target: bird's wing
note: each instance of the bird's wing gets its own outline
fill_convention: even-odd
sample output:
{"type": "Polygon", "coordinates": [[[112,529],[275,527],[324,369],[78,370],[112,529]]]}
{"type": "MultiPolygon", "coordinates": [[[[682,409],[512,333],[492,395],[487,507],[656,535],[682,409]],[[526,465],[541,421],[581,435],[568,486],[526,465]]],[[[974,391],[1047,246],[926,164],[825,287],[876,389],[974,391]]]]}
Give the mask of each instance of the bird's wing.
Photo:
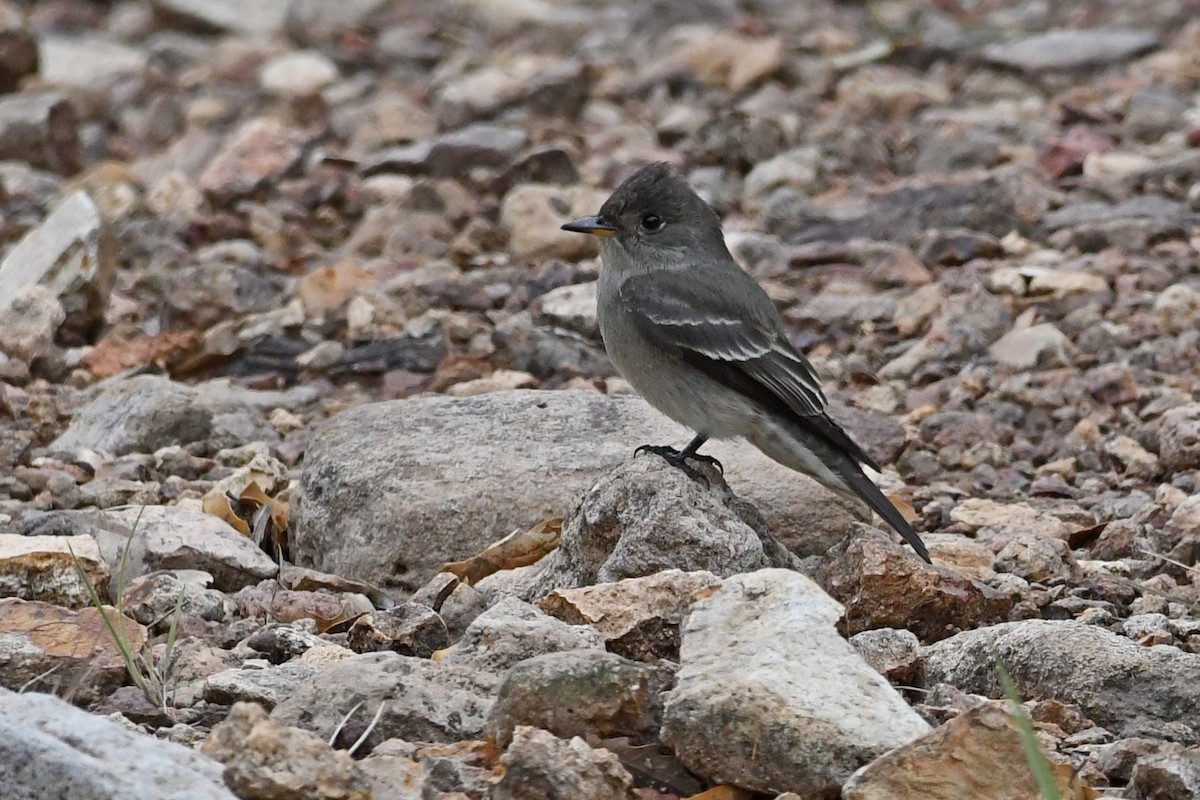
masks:
{"type": "Polygon", "coordinates": [[[805,417],[823,415],[827,402],[811,364],[785,340],[773,305],[753,279],[738,270],[728,281],[747,284],[719,286],[690,278],[687,274],[664,271],[627,277],[620,286],[620,298],[640,332],[653,343],[667,351],[676,351],[684,359],[715,379],[769,405],[782,404],[793,413],[805,417]]]}

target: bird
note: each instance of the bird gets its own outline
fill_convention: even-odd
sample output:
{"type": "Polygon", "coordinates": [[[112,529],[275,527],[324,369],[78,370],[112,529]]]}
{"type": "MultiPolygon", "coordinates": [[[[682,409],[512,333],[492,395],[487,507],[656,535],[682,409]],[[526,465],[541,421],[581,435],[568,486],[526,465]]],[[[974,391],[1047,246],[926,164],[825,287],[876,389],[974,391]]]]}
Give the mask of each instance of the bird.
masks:
{"type": "Polygon", "coordinates": [[[618,372],[651,406],[696,434],[682,450],[662,445],[642,445],[636,452],[652,452],[694,477],[699,474],[687,461],[720,463],[698,450],[710,439],[744,438],[776,462],[812,478],[858,505],[877,513],[924,561],[932,563],[926,546],[911,525],[864,472],[862,464],[880,472],[880,466],[829,416],[827,399],[811,363],[789,343],[776,307],[761,286],[737,264],[727,249],[718,215],[669,164],[658,162],[644,166],[621,183],[596,214],[563,224],[562,230],[597,236],[602,265],[597,286],[597,317],[605,349],[618,372]]]}

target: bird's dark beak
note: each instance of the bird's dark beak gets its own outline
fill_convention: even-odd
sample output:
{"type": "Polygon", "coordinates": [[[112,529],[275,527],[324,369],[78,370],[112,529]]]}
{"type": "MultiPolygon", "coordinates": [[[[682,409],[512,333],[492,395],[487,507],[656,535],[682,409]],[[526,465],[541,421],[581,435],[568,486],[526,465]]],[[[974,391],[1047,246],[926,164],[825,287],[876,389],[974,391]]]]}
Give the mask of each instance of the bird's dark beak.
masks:
{"type": "Polygon", "coordinates": [[[562,225],[561,228],[566,231],[589,234],[600,236],[609,237],[614,236],[616,232],[616,228],[603,220],[600,216],[588,216],[562,225]]]}

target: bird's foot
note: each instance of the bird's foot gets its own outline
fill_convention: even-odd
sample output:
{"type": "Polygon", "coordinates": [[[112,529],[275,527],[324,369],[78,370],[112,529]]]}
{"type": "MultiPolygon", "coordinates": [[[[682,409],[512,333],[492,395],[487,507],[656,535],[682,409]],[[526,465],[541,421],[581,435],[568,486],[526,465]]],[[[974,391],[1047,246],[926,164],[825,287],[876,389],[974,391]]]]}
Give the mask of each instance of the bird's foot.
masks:
{"type": "Polygon", "coordinates": [[[645,452],[652,453],[661,457],[671,465],[679,469],[693,479],[701,481],[707,485],[709,484],[708,478],[694,467],[688,464],[688,460],[693,460],[714,466],[723,476],[723,466],[716,458],[707,455],[678,450],[669,446],[660,446],[645,444],[635,449],[635,456],[645,452]]]}

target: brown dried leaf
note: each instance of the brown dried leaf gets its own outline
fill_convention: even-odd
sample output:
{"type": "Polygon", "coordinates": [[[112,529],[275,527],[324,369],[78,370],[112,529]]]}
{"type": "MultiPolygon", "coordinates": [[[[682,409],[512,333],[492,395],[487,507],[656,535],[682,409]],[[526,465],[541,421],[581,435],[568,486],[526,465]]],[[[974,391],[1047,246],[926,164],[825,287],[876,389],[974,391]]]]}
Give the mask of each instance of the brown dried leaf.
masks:
{"type": "Polygon", "coordinates": [[[236,514],[228,498],[224,495],[211,495],[204,498],[202,502],[202,512],[221,518],[246,537],[250,535],[250,525],[236,514]]]}
{"type": "Polygon", "coordinates": [[[915,524],[920,518],[920,516],[913,506],[904,499],[895,495],[887,495],[887,499],[894,505],[904,519],[911,524],[915,524]]]}
{"type": "Polygon", "coordinates": [[[501,571],[534,564],[557,547],[563,523],[562,518],[550,518],[527,530],[519,530],[488,546],[483,552],[464,561],[446,563],[441,570],[452,573],[467,584],[472,585],[488,575],[501,571]]]}

